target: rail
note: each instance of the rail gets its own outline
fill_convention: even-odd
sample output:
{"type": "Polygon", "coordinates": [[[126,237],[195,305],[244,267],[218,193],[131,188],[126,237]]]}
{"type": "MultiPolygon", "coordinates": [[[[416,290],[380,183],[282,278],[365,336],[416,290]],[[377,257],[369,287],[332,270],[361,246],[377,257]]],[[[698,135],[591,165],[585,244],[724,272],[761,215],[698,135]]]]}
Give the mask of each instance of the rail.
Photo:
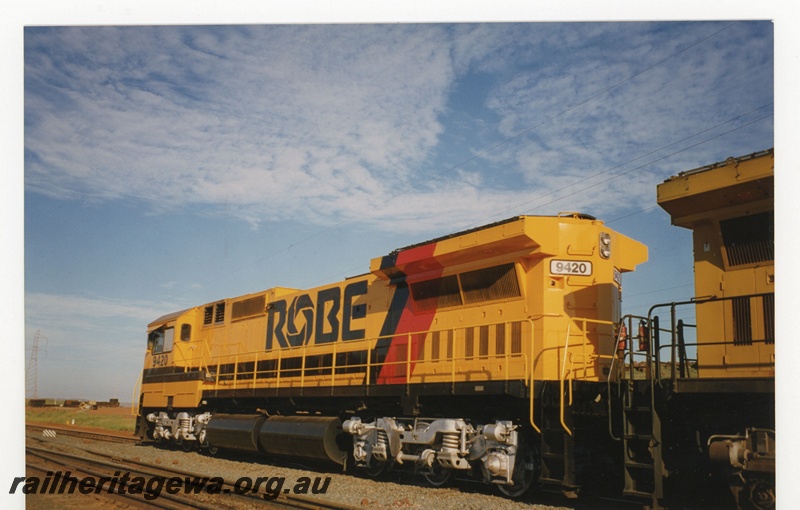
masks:
{"type": "MultiPolygon", "coordinates": [[[[71,453],[51,448],[52,444],[44,440],[40,446],[26,445],[26,456],[36,457],[51,465],[66,466],[71,470],[67,473],[85,473],[100,481],[116,479],[123,467],[129,474],[142,475],[147,479],[178,480],[170,484],[170,489],[143,492],[139,491],[113,490],[113,485],[107,490],[103,487],[102,493],[113,499],[124,498],[134,501],[133,506],[172,509],[185,508],[214,510],[221,507],[236,508],[264,507],[345,510],[355,507],[314,496],[292,493],[288,490],[278,493],[271,493],[242,489],[239,481],[164,465],[157,460],[155,464],[143,461],[136,457],[130,458],[111,453],[79,447],[72,447],[80,453],[71,453]],[[220,481],[221,488],[216,483],[205,485],[208,480],[220,481]],[[154,498],[146,497],[148,493],[158,495],[154,498]]],[[[51,476],[55,468],[37,465],[29,460],[25,462],[29,468],[51,476]]],[[[93,492],[100,495],[102,484],[93,492]]]]}
{"type": "MultiPolygon", "coordinates": [[[[626,333],[631,332],[623,339],[618,339],[618,343],[624,343],[624,348],[620,350],[621,356],[614,364],[616,368],[612,373],[619,373],[622,379],[643,379],[654,380],[661,385],[666,378],[675,383],[678,379],[697,378],[701,369],[709,367],[700,363],[699,357],[690,357],[689,351],[715,346],[733,346],[742,347],[762,345],[774,345],[774,322],[773,311],[774,293],[760,293],[747,295],[726,297],[705,297],[653,305],[646,316],[627,315],[621,319],[617,329],[625,326],[626,333]],[[684,306],[698,307],[703,305],[720,304],[727,302],[744,303],[746,331],[739,330],[733,334],[745,335],[745,340],[730,339],[697,338],[693,341],[687,340],[687,331],[696,330],[697,326],[677,318],[677,309],[684,306]],[[753,338],[756,327],[749,324],[751,308],[755,308],[754,314],[764,313],[758,325],[763,329],[764,338],[753,338]],[[662,326],[660,318],[655,312],[666,308],[669,316],[669,323],[662,326]],[[670,339],[662,344],[662,339],[665,335],[670,339]],[[638,372],[644,368],[644,375],[638,372]]],[[[774,366],[774,359],[767,361],[748,361],[749,367],[758,369],[774,366]]],[[[727,327],[735,330],[736,326],[729,312],[725,312],[730,323],[727,327]]],[[[724,316],[721,310],[719,316],[724,316]]]]}
{"type": "Polygon", "coordinates": [[[61,435],[92,439],[106,442],[121,443],[138,443],[140,438],[133,435],[122,435],[118,433],[109,432],[89,431],[50,424],[38,423],[26,423],[25,426],[26,431],[42,433],[46,430],[51,432],[54,436],[61,435]]]}

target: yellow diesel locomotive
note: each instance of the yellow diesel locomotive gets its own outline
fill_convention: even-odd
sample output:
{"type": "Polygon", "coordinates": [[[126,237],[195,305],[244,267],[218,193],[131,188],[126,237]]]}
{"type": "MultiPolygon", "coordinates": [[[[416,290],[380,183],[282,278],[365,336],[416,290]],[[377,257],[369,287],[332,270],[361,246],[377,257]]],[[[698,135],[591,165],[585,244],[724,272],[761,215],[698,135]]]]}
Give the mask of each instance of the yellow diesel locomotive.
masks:
{"type": "Polygon", "coordinates": [[[735,163],[685,173],[659,187],[659,200],[680,225],[695,229],[695,246],[710,247],[697,265],[698,290],[704,262],[722,273],[726,292],[705,288],[688,305],[697,307],[696,339],[682,334],[693,325],[661,326],[654,312],[645,317],[621,316],[621,275],[647,260],[647,248],[588,215],[521,216],[403,248],[371,261],[369,273],[312,289],[275,288],[167,314],[150,323],[139,401],[138,433],[144,438],[214,452],[220,448],[320,459],[358,468],[375,477],[390,467],[410,466],[438,487],[456,473],[472,474],[514,498],[541,482],[555,485],[568,495],[604,490],[647,498],[660,505],[676,481],[715,469],[743,481],[730,484],[741,501],[774,501],[768,449],[774,455],[774,403],[770,402],[774,364],[770,288],[733,283],[735,271],[772,280],[771,259],[751,259],[746,237],[756,236],[766,248],[766,202],[753,207],[742,204],[772,200],[763,162],[770,152],[733,161],[744,169],[731,177],[738,202],[728,204],[727,182],[708,176],[735,163]],[[734,401],[739,407],[734,418],[719,411],[734,401]],[[740,264],[729,267],[728,253],[738,250],[740,264]],[[738,465],[722,462],[728,456],[742,459],[738,465]],[[746,191],[757,184],[764,194],[746,191]],[[751,226],[747,234],[735,221],[751,226]]]}

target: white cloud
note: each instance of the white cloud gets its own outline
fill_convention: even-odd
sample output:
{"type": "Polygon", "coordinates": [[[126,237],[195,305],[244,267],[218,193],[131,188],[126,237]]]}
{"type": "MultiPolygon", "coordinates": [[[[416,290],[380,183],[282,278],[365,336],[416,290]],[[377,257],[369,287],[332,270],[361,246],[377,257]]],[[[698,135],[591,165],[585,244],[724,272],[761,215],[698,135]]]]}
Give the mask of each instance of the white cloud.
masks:
{"type": "Polygon", "coordinates": [[[229,204],[257,207],[264,202],[288,216],[298,214],[315,199],[336,197],[357,188],[380,194],[396,183],[408,183],[409,166],[425,157],[442,129],[437,119],[452,75],[446,49],[435,30],[414,34],[401,27],[362,28],[351,33],[323,27],[297,28],[276,27],[265,31],[244,28],[225,32],[225,38],[213,31],[152,29],[65,29],[57,31],[55,56],[34,50],[54,33],[31,34],[26,72],[29,85],[26,148],[32,156],[27,163],[26,188],[55,197],[111,199],[129,196],[152,202],[159,208],[192,203],[229,204]]]}
{"type": "MultiPolygon", "coordinates": [[[[72,200],[138,199],[157,212],[196,206],[252,223],[289,219],[326,225],[352,220],[382,228],[421,230],[495,214],[533,195],[553,195],[567,186],[584,186],[583,179],[762,104],[771,97],[771,38],[737,39],[743,30],[737,25],[628,81],[631,76],[695,43],[724,25],[662,25],[666,34],[647,24],[597,24],[283,26],[207,28],[160,27],[29,29],[26,35],[26,190],[72,200]],[[432,164],[452,112],[485,108],[486,118],[474,115],[475,125],[461,125],[466,152],[432,164]],[[467,77],[496,77],[480,97],[459,98],[453,95],[467,77]],[[481,157],[461,169],[472,153],[481,157]],[[485,154],[497,140],[508,142],[485,154]]],[[[571,205],[596,208],[605,203],[595,196],[570,197],[571,205]]],[[[739,138],[727,141],[725,157],[767,147],[735,148],[739,138]]],[[[651,198],[651,192],[636,189],[632,203],[651,198]]],[[[771,140],[771,129],[759,128],[758,139],[771,140]]]]}
{"type": "MultiPolygon", "coordinates": [[[[766,39],[753,37],[751,48],[739,54],[737,49],[742,40],[750,47],[750,41],[738,25],[719,32],[724,24],[692,26],[698,30],[675,31],[673,39],[621,26],[620,31],[629,37],[627,43],[610,54],[607,48],[586,44],[564,61],[522,73],[493,91],[487,105],[500,116],[499,130],[507,137],[517,136],[520,140],[488,155],[494,161],[514,161],[521,177],[531,186],[557,196],[568,187],[584,188],[681,149],[715,136],[771,112],[772,88],[771,50],[766,39]],[[704,133],[710,127],[762,106],[766,108],[740,120],[704,133]],[[692,140],[687,138],[694,133],[702,133],[692,140]],[[641,156],[649,153],[653,156],[639,160],[641,156]],[[704,42],[702,37],[717,33],[704,42]],[[671,145],[686,138],[682,144],[671,145]]],[[[591,190],[606,197],[618,196],[621,188],[628,196],[622,203],[633,205],[652,201],[653,183],[668,175],[730,156],[768,148],[771,143],[771,121],[767,119],[748,129],[749,139],[745,141],[735,132],[693,152],[690,158],[677,157],[625,176],[609,186],[599,185],[591,190]],[[632,181],[648,177],[651,186],[634,186],[632,181]]]]}
{"type": "Polygon", "coordinates": [[[71,295],[58,295],[35,292],[29,292],[25,294],[26,322],[38,329],[50,331],[68,331],[103,332],[116,335],[120,327],[125,328],[135,323],[137,330],[144,331],[147,323],[164,314],[164,310],[175,305],[167,305],[152,303],[133,302],[121,299],[93,298],[71,295]]]}

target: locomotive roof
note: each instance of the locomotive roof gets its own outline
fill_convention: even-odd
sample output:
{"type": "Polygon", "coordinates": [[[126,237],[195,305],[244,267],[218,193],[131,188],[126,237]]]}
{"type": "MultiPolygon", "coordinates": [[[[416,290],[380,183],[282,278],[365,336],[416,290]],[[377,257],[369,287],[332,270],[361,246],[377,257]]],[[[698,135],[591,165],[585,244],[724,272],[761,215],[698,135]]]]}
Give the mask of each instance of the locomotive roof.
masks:
{"type": "Polygon", "coordinates": [[[673,225],[688,226],[695,220],[712,211],[718,211],[748,204],[760,203],[769,208],[774,194],[774,148],[727,160],[682,172],[668,179],[657,187],[657,203],[671,215],[673,225]]]}
{"type": "Polygon", "coordinates": [[[192,309],[190,308],[179,311],[173,312],[160,317],[156,319],[149,324],[148,323],[148,328],[153,326],[159,324],[175,319],[192,309]]]}
{"type": "Polygon", "coordinates": [[[664,182],[669,182],[675,179],[698,173],[705,172],[713,169],[730,165],[740,163],[765,156],[774,154],[774,148],[770,148],[762,151],[758,151],[747,155],[736,157],[730,157],[722,161],[714,163],[693,169],[679,172],[677,176],[673,176],[665,180],[664,182]]]}
{"type": "MultiPolygon", "coordinates": [[[[442,236],[422,242],[417,243],[393,250],[390,254],[391,255],[407,250],[457,237],[484,230],[523,219],[527,217],[554,217],[542,215],[537,216],[527,215],[519,215],[492,223],[442,236]]],[[[596,217],[586,214],[569,212],[571,213],[560,213],[559,216],[571,216],[579,219],[596,220],[596,217]]]]}
{"type": "MultiPolygon", "coordinates": [[[[562,230],[558,227],[566,223],[592,225],[598,228],[602,227],[603,223],[588,215],[572,212],[565,212],[555,216],[518,216],[473,229],[456,233],[396,250],[385,256],[371,259],[370,272],[379,278],[394,283],[410,277],[416,280],[433,277],[445,267],[454,272],[457,267],[463,270],[474,268],[490,259],[499,257],[508,260],[525,256],[545,257],[559,253],[562,230]]],[[[647,258],[646,249],[643,245],[616,233],[617,242],[626,244],[625,257],[617,261],[619,270],[623,272],[631,270],[647,258]]]]}

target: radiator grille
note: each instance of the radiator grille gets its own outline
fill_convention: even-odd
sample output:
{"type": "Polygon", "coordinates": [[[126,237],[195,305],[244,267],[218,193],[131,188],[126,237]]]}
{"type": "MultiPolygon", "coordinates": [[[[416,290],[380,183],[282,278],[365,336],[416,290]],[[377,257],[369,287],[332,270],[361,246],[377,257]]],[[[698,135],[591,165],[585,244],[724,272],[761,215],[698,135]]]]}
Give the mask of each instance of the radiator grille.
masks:
{"type": "Polygon", "coordinates": [[[463,289],[465,302],[469,304],[520,296],[520,291],[513,263],[503,265],[464,273],[460,275],[461,284],[463,289]]]}
{"type": "Polygon", "coordinates": [[[259,315],[265,312],[265,295],[261,295],[243,300],[237,301],[232,304],[232,320],[259,315]]]}
{"type": "Polygon", "coordinates": [[[764,312],[765,335],[764,337],[767,344],[774,344],[775,340],[775,332],[774,317],[775,313],[774,308],[774,294],[770,294],[762,297],[763,308],[764,312]]]}
{"type": "Polygon", "coordinates": [[[721,221],[720,226],[726,251],[728,265],[733,266],[774,261],[774,215],[772,211],[763,213],[721,221]]]}
{"type": "Polygon", "coordinates": [[[461,297],[459,291],[457,276],[454,275],[411,284],[411,291],[417,308],[421,310],[430,310],[452,306],[457,306],[461,304],[461,297]]]}

